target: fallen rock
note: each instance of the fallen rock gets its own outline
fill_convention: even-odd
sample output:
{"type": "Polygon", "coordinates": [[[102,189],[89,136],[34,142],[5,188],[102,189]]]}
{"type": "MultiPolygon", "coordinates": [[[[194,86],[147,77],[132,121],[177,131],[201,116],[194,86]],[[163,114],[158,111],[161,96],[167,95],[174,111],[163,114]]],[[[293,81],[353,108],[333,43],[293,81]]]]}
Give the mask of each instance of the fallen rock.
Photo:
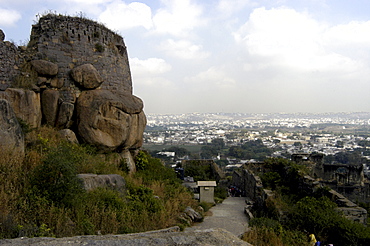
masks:
{"type": "Polygon", "coordinates": [[[96,69],[92,64],[85,64],[74,68],[71,72],[71,75],[74,80],[75,81],[82,87],[86,89],[94,89],[100,86],[103,82],[103,80],[99,73],[96,69]]]}
{"type": "Polygon", "coordinates": [[[78,174],[78,178],[82,181],[82,185],[85,190],[88,191],[93,190],[99,187],[100,188],[106,188],[116,190],[123,192],[125,187],[125,181],[123,177],[117,174],[107,174],[103,175],[91,174],[78,174]]]}
{"type": "Polygon", "coordinates": [[[24,135],[22,131],[21,127],[12,108],[10,103],[4,99],[0,99],[0,140],[1,138],[0,145],[0,153],[4,153],[8,151],[15,153],[18,153],[22,158],[24,155],[24,135]]]}
{"type": "Polygon", "coordinates": [[[68,129],[63,129],[59,131],[60,135],[66,140],[71,143],[79,144],[77,143],[79,143],[77,138],[75,134],[72,130],[68,129]]]}
{"type": "Polygon", "coordinates": [[[32,59],[31,64],[37,73],[41,75],[52,76],[53,76],[57,75],[58,71],[58,65],[53,63],[49,61],[43,60],[33,60],[32,59]]]}
{"type": "Polygon", "coordinates": [[[192,208],[188,206],[185,210],[184,213],[194,222],[199,222],[203,220],[203,216],[201,214],[197,212],[192,208]]]}

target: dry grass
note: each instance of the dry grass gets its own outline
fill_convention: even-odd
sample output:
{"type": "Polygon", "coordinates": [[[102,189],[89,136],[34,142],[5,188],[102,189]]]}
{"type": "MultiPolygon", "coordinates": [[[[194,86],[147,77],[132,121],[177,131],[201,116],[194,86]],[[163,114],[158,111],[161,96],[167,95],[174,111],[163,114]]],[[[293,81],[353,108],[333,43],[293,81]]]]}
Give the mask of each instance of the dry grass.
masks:
{"type": "MultiPolygon", "coordinates": [[[[31,179],[37,169],[47,161],[62,164],[60,159],[51,160],[55,153],[64,141],[54,128],[44,126],[27,133],[25,139],[26,147],[25,156],[12,155],[2,149],[0,163],[0,238],[5,238],[23,236],[54,236],[61,237],[77,235],[102,233],[103,234],[130,233],[164,228],[178,224],[178,215],[188,206],[196,207],[197,202],[192,199],[192,195],[183,187],[172,180],[156,180],[155,171],[148,171],[144,174],[140,175],[125,174],[120,168],[121,157],[117,154],[105,155],[97,154],[92,147],[69,144],[64,144],[62,149],[66,155],[73,157],[79,173],[87,172],[101,174],[113,173],[122,175],[133,189],[133,195],[140,198],[140,193],[136,193],[136,187],[144,187],[150,191],[142,202],[137,200],[133,202],[123,194],[112,194],[112,191],[103,190],[94,194],[86,193],[80,194],[67,206],[54,203],[45,196],[37,189],[31,186],[31,179]]],[[[163,168],[156,163],[151,169],[155,170],[163,168]]]]}
{"type": "Polygon", "coordinates": [[[285,245],[284,245],[281,238],[274,232],[265,228],[253,228],[253,229],[247,232],[243,235],[242,240],[243,240],[256,246],[287,246],[285,245]]]}

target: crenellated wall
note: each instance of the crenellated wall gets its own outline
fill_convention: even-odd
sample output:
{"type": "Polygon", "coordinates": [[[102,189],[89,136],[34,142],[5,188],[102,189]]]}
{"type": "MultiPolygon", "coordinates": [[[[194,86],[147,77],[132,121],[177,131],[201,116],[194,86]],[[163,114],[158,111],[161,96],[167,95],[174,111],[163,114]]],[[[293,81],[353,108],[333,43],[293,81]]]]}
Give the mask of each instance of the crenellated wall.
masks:
{"type": "Polygon", "coordinates": [[[85,64],[92,64],[99,72],[103,80],[101,87],[103,89],[124,93],[132,94],[132,83],[126,47],[122,37],[103,26],[93,21],[87,19],[57,15],[47,15],[40,18],[39,22],[32,26],[30,41],[28,45],[28,49],[32,49],[35,53],[34,59],[48,60],[59,65],[58,79],[63,80],[62,91],[70,91],[78,97],[79,89],[74,83],[69,74],[74,67],[85,64]]]}

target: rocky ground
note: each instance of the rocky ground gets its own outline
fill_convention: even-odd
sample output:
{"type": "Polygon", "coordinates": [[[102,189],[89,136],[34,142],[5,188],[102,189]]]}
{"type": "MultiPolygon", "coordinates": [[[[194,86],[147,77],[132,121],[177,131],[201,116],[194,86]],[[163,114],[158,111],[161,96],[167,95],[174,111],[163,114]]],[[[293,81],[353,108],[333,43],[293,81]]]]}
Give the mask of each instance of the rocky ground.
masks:
{"type": "Polygon", "coordinates": [[[69,246],[73,245],[96,246],[109,246],[128,245],[132,246],[153,245],[164,245],[173,246],[177,245],[206,246],[222,246],[227,245],[246,246],[250,246],[250,245],[224,229],[211,229],[180,232],[178,226],[167,230],[155,231],[142,233],[119,235],[84,236],[69,237],[67,238],[20,238],[8,240],[0,240],[0,245],[23,246],[27,245],[30,246],[69,246]]]}
{"type": "Polygon", "coordinates": [[[151,245],[166,245],[170,246],[174,245],[209,246],[239,245],[252,246],[248,243],[243,241],[238,237],[247,230],[248,222],[244,212],[245,202],[243,197],[229,197],[221,204],[215,206],[210,209],[210,216],[205,217],[204,221],[193,226],[181,232],[178,226],[167,229],[142,233],[118,235],[81,236],[62,238],[21,238],[0,240],[0,246],[22,246],[26,245],[33,246],[51,246],[49,245],[58,246],[82,245],[91,246],[105,246],[128,245],[132,246],[151,245]]]}

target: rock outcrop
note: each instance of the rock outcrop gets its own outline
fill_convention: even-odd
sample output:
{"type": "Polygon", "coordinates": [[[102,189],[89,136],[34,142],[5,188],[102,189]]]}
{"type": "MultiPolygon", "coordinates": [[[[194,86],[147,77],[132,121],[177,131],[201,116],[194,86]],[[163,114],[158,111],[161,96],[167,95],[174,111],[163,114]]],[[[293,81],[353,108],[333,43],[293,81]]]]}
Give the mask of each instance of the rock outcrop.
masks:
{"type": "Polygon", "coordinates": [[[130,94],[122,95],[115,94],[107,90],[91,90],[82,92],[77,102],[77,126],[79,134],[84,141],[92,144],[98,146],[107,151],[120,150],[127,148],[132,149],[138,148],[142,145],[143,133],[146,122],[145,116],[142,112],[143,105],[141,100],[130,94]]]}
{"type": "Polygon", "coordinates": [[[148,245],[148,246],[155,245],[165,245],[169,246],[182,245],[207,246],[223,246],[227,245],[240,246],[252,246],[252,245],[240,239],[228,231],[221,229],[212,229],[180,232],[179,227],[173,227],[171,228],[157,231],[153,231],[142,233],[119,235],[89,236],[80,236],[64,238],[21,238],[0,240],[0,244],[4,246],[43,245],[63,246],[72,245],[91,245],[102,246],[125,245],[135,246],[148,245]]]}
{"type": "Polygon", "coordinates": [[[22,120],[32,128],[36,128],[41,126],[41,121],[42,117],[41,110],[40,98],[40,94],[33,92],[35,91],[13,88],[7,88],[4,93],[0,93],[0,98],[3,98],[9,101],[14,111],[17,118],[22,120]]]}
{"type": "Polygon", "coordinates": [[[96,69],[92,64],[86,64],[78,66],[73,69],[72,68],[71,75],[72,77],[82,88],[87,89],[94,89],[98,87],[102,84],[103,80],[100,75],[98,71],[96,69]]]}
{"type": "Polygon", "coordinates": [[[10,154],[17,153],[21,156],[25,155],[24,154],[24,136],[20,125],[17,120],[16,116],[9,102],[4,99],[0,99],[0,140],[1,138],[0,145],[0,153],[9,153],[10,154]]]}
{"type": "MultiPolygon", "coordinates": [[[[142,100],[133,95],[131,76],[126,48],[123,38],[102,25],[88,19],[49,14],[40,18],[38,23],[32,26],[30,41],[26,47],[17,47],[10,42],[4,41],[5,35],[0,29],[0,97],[9,101],[17,117],[33,128],[44,124],[61,129],[68,129],[74,132],[79,142],[93,145],[103,152],[108,152],[112,151],[121,152],[131,165],[132,157],[126,157],[141,147],[146,123],[142,100]]],[[[130,166],[130,170],[136,169],[130,166]]]]}

